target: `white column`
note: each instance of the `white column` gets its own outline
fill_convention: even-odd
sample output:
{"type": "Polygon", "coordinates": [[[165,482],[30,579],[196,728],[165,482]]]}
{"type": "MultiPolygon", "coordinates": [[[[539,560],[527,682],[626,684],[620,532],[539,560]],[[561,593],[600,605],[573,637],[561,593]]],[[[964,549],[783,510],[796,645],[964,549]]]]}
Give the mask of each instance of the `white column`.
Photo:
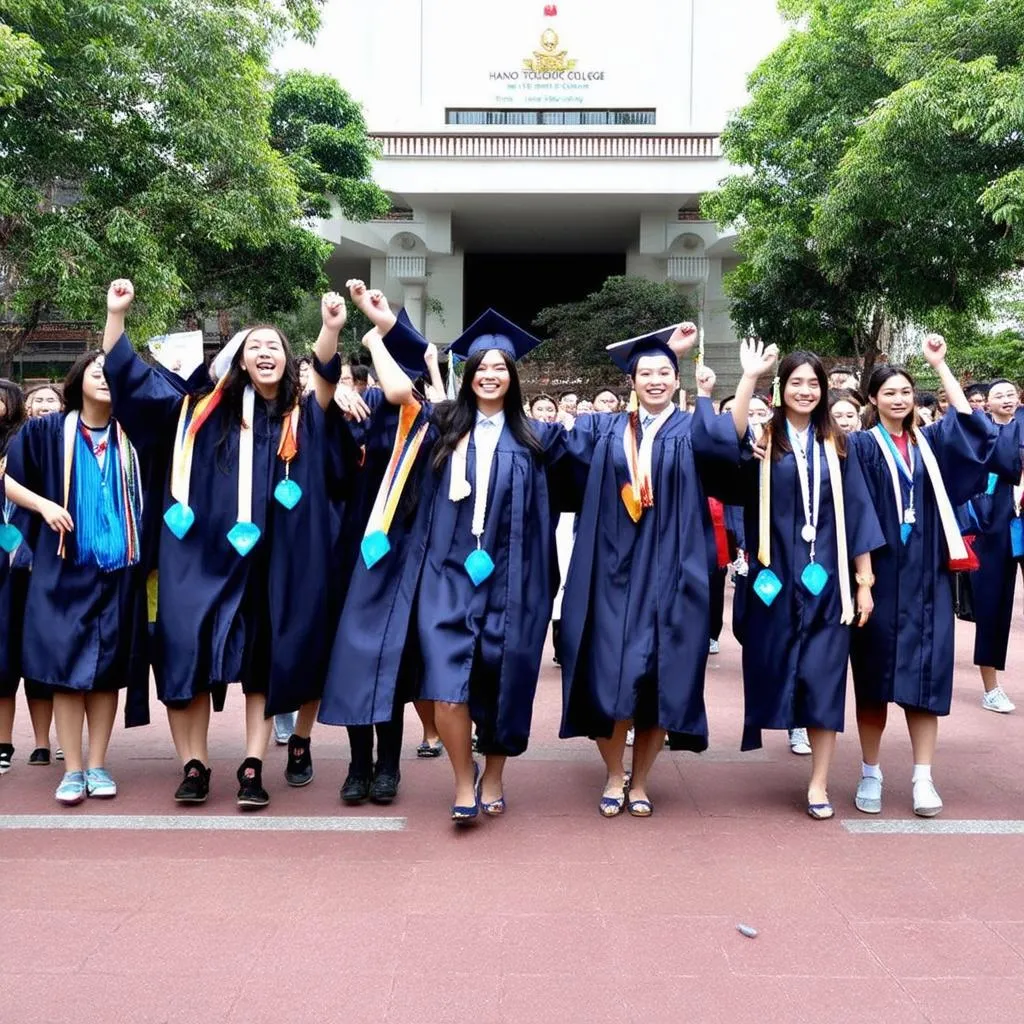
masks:
{"type": "Polygon", "coordinates": [[[403,282],[403,305],[414,327],[423,334],[425,330],[425,286],[420,283],[403,282]]]}

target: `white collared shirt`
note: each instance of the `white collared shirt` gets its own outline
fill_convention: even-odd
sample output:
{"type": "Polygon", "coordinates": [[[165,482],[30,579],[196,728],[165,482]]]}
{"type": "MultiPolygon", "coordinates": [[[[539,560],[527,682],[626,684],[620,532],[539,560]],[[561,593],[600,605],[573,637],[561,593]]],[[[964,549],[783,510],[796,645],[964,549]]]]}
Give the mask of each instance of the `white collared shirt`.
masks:
{"type": "Polygon", "coordinates": [[[476,424],[474,428],[473,437],[476,454],[476,481],[489,480],[495,451],[505,422],[505,415],[503,411],[499,411],[489,418],[478,411],[476,424]]]}

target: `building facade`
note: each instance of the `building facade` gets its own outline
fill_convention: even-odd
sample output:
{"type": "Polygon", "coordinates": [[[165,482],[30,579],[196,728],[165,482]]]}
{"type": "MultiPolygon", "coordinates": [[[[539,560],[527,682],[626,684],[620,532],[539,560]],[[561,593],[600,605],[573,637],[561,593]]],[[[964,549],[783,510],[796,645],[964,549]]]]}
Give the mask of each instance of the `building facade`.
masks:
{"type": "Polygon", "coordinates": [[[744,103],[746,76],[786,33],[772,0],[471,0],[377,0],[369,17],[348,0],[337,0],[326,9],[324,26],[315,50],[295,48],[283,53],[280,64],[331,72],[364,105],[370,130],[381,145],[374,178],[394,199],[389,218],[359,225],[337,217],[319,224],[321,233],[336,245],[328,270],[335,287],[354,275],[381,289],[440,345],[451,340],[489,304],[527,326],[543,305],[581,298],[615,273],[683,284],[702,307],[709,364],[735,372],[735,343],[721,278],[738,260],[732,236],[699,217],[700,197],[729,173],[718,139],[730,111],[744,103]]]}

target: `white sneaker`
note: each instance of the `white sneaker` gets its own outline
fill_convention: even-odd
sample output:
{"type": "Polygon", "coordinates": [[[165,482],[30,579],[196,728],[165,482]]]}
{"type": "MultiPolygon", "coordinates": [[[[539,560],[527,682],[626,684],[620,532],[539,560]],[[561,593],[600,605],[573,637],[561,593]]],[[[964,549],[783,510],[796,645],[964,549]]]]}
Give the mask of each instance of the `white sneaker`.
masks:
{"type": "Polygon", "coordinates": [[[789,729],[789,741],[792,753],[798,755],[810,755],[812,750],[806,728],[789,729]]]}
{"type": "Polygon", "coordinates": [[[985,693],[982,699],[982,707],[987,710],[999,713],[1007,714],[1015,711],[1015,706],[1010,700],[1000,685],[992,690],[985,693]]]}
{"type": "Polygon", "coordinates": [[[718,639],[710,639],[709,644],[709,655],[718,655],[720,652],[720,645],[718,639]]]}
{"type": "Polygon", "coordinates": [[[630,727],[627,731],[626,740],[626,746],[631,748],[634,744],[635,738],[635,729],[630,727]]]}
{"type": "Polygon", "coordinates": [[[933,817],[939,814],[943,808],[943,803],[931,779],[921,779],[913,783],[913,808],[916,815],[924,817],[933,817]]]}
{"type": "Polygon", "coordinates": [[[876,814],[881,813],[882,805],[882,779],[874,776],[862,776],[857,787],[855,801],[855,807],[863,813],[876,814]]]}

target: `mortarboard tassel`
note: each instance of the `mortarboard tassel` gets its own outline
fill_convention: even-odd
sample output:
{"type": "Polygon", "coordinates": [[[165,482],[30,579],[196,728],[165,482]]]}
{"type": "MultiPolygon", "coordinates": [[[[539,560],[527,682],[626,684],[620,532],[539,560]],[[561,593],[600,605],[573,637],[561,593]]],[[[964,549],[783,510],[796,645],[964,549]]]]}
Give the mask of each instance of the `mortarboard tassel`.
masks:
{"type": "Polygon", "coordinates": [[[631,390],[627,406],[627,411],[631,413],[638,411],[639,407],[638,399],[635,390],[631,390]]]}
{"type": "Polygon", "coordinates": [[[780,379],[778,375],[776,375],[773,380],[772,403],[773,408],[779,408],[782,404],[780,386],[780,379]]]}

